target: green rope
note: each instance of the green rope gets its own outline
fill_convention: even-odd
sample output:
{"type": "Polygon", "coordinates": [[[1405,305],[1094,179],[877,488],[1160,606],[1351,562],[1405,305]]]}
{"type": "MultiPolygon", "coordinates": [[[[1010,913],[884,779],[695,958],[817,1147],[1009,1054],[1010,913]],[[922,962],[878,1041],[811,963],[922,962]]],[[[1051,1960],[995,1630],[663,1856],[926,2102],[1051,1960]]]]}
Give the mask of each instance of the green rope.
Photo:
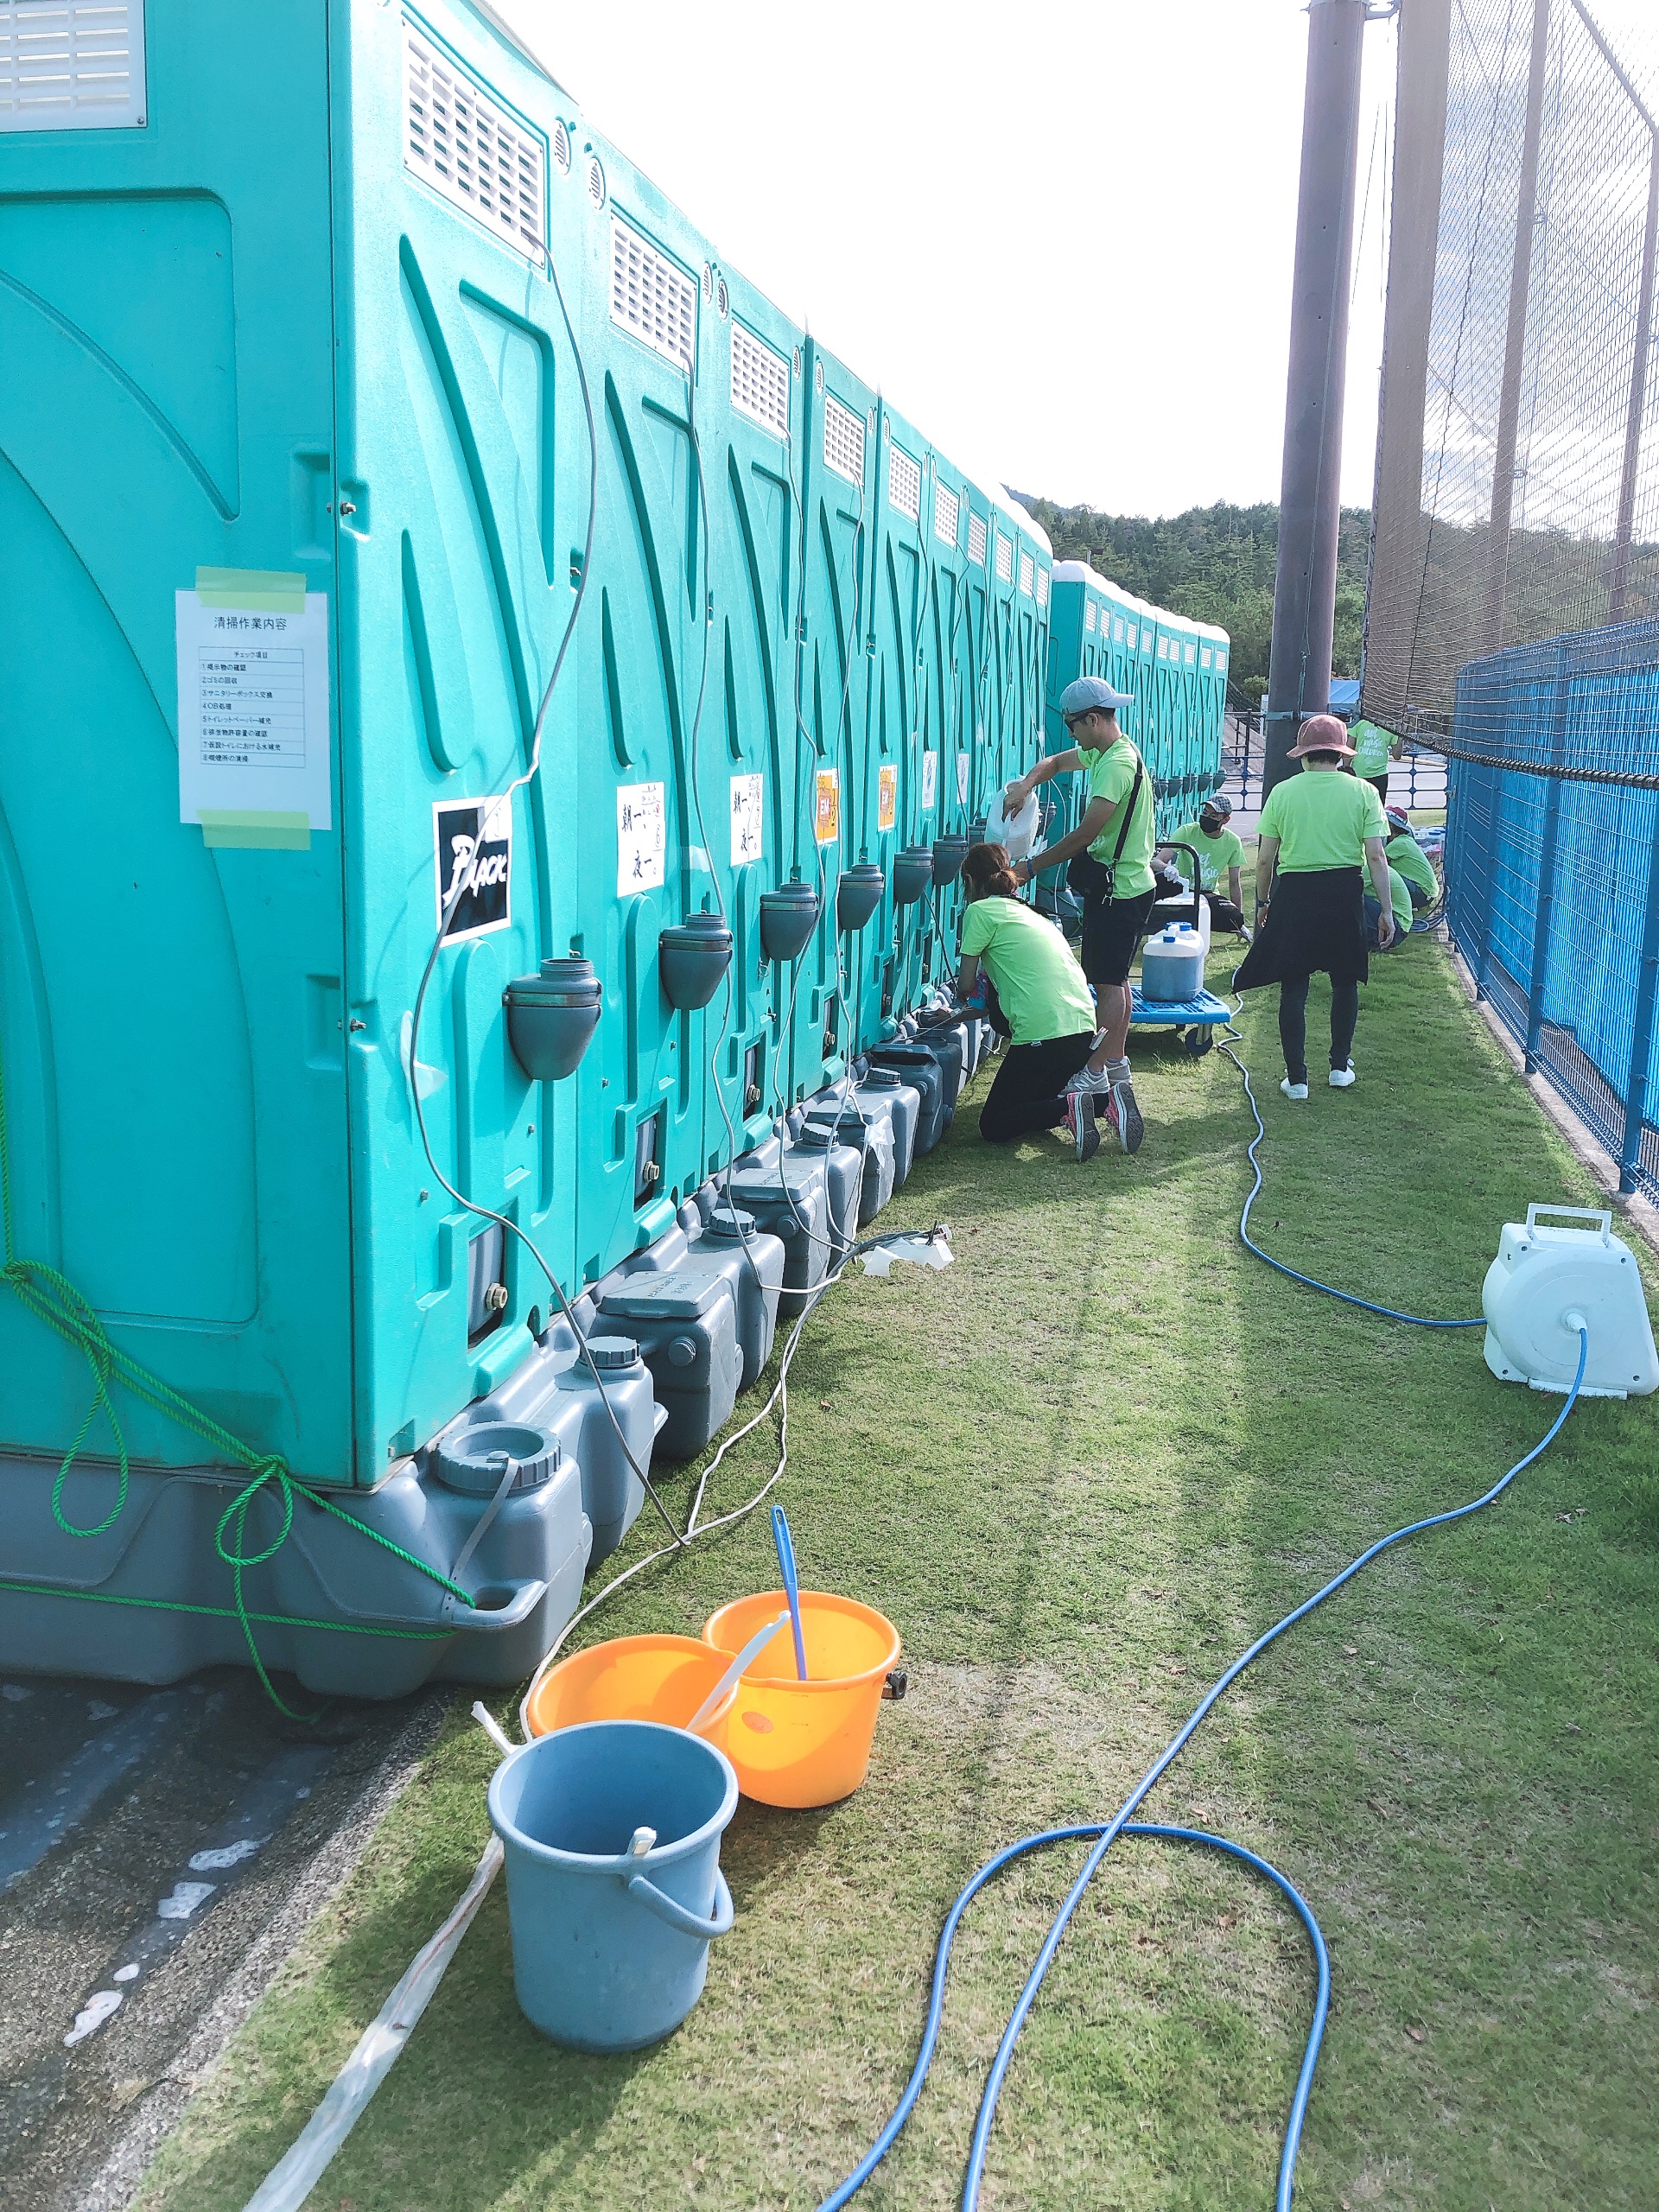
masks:
{"type": "MultiPolygon", "coordinates": [[[[235,1609],[70,1587],[52,1583],[0,1575],[0,1586],[26,1593],[230,1620],[241,1618],[235,1609]]],[[[314,1618],[250,1611],[245,1618],[256,1624],[413,1641],[443,1641],[452,1631],[446,1630],[424,1630],[314,1618]]]]}
{"type": "MultiPolygon", "coordinates": [[[[472,1608],[476,1601],[453,1580],[293,1475],[282,1454],[258,1452],[111,1341],[94,1308],[61,1273],[45,1264],[16,1257],[3,1062],[0,1055],[0,1228],[3,1229],[4,1258],[0,1278],[29,1312],[86,1357],[93,1389],[86,1414],[59,1467],[52,1494],[52,1511],[58,1529],[73,1538],[92,1538],[112,1528],[125,1506],[130,1487],[130,1459],[124,1433],[111,1393],[114,1383],[203,1440],[222,1458],[250,1471],[251,1478],[232,1499],[215,1526],[214,1551],[232,1572],[235,1608],[252,1662],[270,1697],[291,1719],[315,1718],[293,1713],[272,1685],[252,1636],[252,1621],[280,1622],[286,1617],[250,1614],[242,1592],[244,1570],[267,1563],[281,1550],[294,1527],[296,1491],[317,1508],[340,1520],[472,1608]],[[111,1436],[119,1471],[115,1502],[102,1521],[83,1528],[71,1520],[63,1504],[64,1484],[100,1414],[111,1436]],[[274,1486],[281,1505],[281,1526],[275,1540],[257,1553],[245,1549],[247,1511],[269,1484],[274,1486]]],[[[223,1609],[193,1607],[165,1601],[108,1598],[105,1601],[143,1605],[162,1610],[218,1613],[223,1609]]],[[[358,1630],[397,1635],[397,1630],[358,1630]]]]}

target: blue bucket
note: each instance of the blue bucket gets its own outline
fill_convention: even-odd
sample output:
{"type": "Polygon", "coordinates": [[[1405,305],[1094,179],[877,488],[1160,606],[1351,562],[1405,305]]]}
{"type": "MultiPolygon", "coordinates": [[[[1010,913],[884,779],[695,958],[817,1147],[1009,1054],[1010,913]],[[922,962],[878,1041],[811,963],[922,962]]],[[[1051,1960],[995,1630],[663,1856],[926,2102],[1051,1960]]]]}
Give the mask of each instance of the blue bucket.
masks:
{"type": "Polygon", "coordinates": [[[718,1863],[720,1839],[738,1802],[737,1777],[725,1755],[698,1737],[652,1722],[620,1720],[582,1724],[537,1738],[497,1769],[487,1794],[490,1820],[504,1847],[516,1992],[522,2011],[536,2028],[558,2044],[590,2053],[640,2049],[669,2035],[689,2013],[705,1986],[709,1943],[733,1926],[733,1901],[718,1863]],[[628,1846],[641,1827],[656,1831],[656,1843],[635,1857],[628,1846]]]}

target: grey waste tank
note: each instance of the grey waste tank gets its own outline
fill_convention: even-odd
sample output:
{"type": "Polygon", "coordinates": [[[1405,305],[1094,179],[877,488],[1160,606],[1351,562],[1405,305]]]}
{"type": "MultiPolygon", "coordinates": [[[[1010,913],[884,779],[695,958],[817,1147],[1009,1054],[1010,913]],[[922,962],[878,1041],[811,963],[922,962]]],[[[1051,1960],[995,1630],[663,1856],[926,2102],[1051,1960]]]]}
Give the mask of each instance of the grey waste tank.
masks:
{"type": "Polygon", "coordinates": [[[872,1069],[891,1069],[918,1094],[918,1111],[913,1141],[913,1155],[924,1155],[933,1148],[949,1124],[944,1099],[944,1074],[938,1057],[916,1041],[897,1039],[870,1052],[872,1069]]]}
{"type": "Polygon", "coordinates": [[[722,1274],[682,1267],[663,1273],[641,1273],[613,1283],[603,1291],[600,1306],[608,1325],[626,1328],[636,1337],[665,1417],[657,1440],[657,1455],[674,1461],[692,1458],[731,1415],[742,1378],[743,1363],[731,1286],[722,1274]]]}
{"type": "MultiPolygon", "coordinates": [[[[270,1557],[243,1569],[240,1591],[261,1662],[315,1694],[393,1700],[434,1679],[500,1687],[522,1680],[576,1609],[590,1541],[579,1468],[563,1451],[556,1470],[504,1504],[457,1577],[451,1571],[492,1499],[452,1491],[414,1460],[404,1460],[372,1491],[334,1491],[328,1512],[296,1491],[292,1524],[282,1542],[283,1501],[274,1481],[249,1502],[238,1541],[248,1555],[276,1544],[270,1557]],[[470,1605],[362,1532],[371,1529],[468,1593],[470,1605]]],[[[56,1462],[0,1458],[6,1505],[9,1572],[36,1586],[7,1591],[0,1612],[0,1673],[86,1675],[90,1618],[97,1618],[97,1674],[107,1679],[163,1685],[215,1666],[246,1667],[249,1656],[231,1571],[215,1552],[215,1534],[227,1510],[249,1488],[248,1469],[213,1467],[163,1475],[132,1467],[125,1505],[109,1527],[75,1547],[73,1583],[63,1576],[53,1502],[56,1462]],[[133,1603],[89,1605],[81,1592],[133,1603]]],[[[118,1470],[78,1463],[65,1484],[64,1504],[84,1525],[95,1525],[115,1506],[118,1470]]]]}
{"type": "Polygon", "coordinates": [[[713,1179],[680,1207],[676,1224],[652,1245],[633,1255],[596,1285],[592,1294],[605,1311],[623,1311],[606,1302],[618,1283],[647,1274],[675,1273],[715,1276],[728,1284],[735,1306],[737,1338],[742,1355],[742,1389],[756,1380],[770,1357],[777,1319],[777,1297],[784,1278],[785,1255],[778,1239],[760,1228],[753,1217],[726,1199],[713,1179]]]}
{"type": "Polygon", "coordinates": [[[429,1453],[429,1526],[446,1530],[452,1573],[480,1605],[505,1606],[530,1563],[548,1584],[550,1595],[487,1651],[476,1643],[459,1651],[445,1672],[449,1679],[480,1684],[494,1683],[509,1667],[512,1680],[531,1670],[579,1601],[582,1576],[591,1554],[592,1528],[583,1510],[582,1470],[554,1430],[537,1423],[474,1420],[429,1453]]]}
{"type": "Polygon", "coordinates": [[[695,1456],[729,1417],[738,1390],[757,1380],[771,1355],[785,1261],[784,1244],[758,1227],[752,1216],[721,1201],[711,1191],[709,1224],[696,1204],[682,1208],[681,1223],[652,1246],[596,1287],[601,1311],[637,1334],[665,1417],[657,1442],[659,1455],[675,1460],[695,1456]]]}
{"type": "Polygon", "coordinates": [[[918,1020],[914,1042],[938,1058],[944,1080],[944,1093],[947,1128],[954,1116],[955,1104],[966,1078],[968,1040],[966,1025],[949,1019],[918,1020]]]}
{"type": "Polygon", "coordinates": [[[890,1102],[883,1101],[871,1109],[855,1089],[849,1091],[836,1090],[822,1094],[807,1103],[807,1122],[832,1130],[839,1139],[861,1152],[862,1168],[857,1216],[860,1225],[870,1223],[892,1198],[896,1179],[890,1102]]]}
{"type": "Polygon", "coordinates": [[[919,1090],[896,1068],[869,1066],[863,1071],[854,1095],[865,1112],[884,1112],[887,1117],[893,1153],[895,1188],[904,1184],[913,1163],[922,1103],[919,1090]]]}
{"type": "Polygon", "coordinates": [[[759,1380],[770,1358],[775,1339],[779,1299],[785,1266],[785,1251],[780,1239],[760,1228],[753,1215],[723,1200],[715,1205],[702,1237],[694,1241],[690,1251],[728,1271],[736,1306],[739,1343],[743,1355],[742,1389],[748,1389],[759,1380]]]}
{"type": "Polygon", "coordinates": [[[792,1144],[785,1151],[785,1162],[799,1159],[826,1163],[831,1226],[836,1245],[831,1264],[849,1249],[855,1238],[863,1175],[863,1154],[858,1147],[843,1140],[830,1124],[805,1119],[792,1144]]]}
{"type": "Polygon", "coordinates": [[[823,1279],[830,1263],[834,1232],[830,1218],[827,1163],[822,1153],[812,1158],[792,1151],[785,1165],[779,1139],[774,1136],[735,1162],[728,1185],[731,1202],[754,1219],[758,1227],[781,1240],[786,1255],[778,1313],[780,1319],[793,1319],[807,1309],[807,1295],[823,1279]]]}
{"type": "MultiPolygon", "coordinates": [[[[610,1401],[609,1414],[563,1318],[539,1337],[511,1379],[471,1405],[372,1490],[331,1493],[327,1510],[296,1491],[292,1526],[269,1557],[243,1569],[242,1592],[262,1662],[318,1694],[396,1699],[433,1680],[501,1687],[524,1680],[578,1607],[585,1570],[620,1541],[645,1496],[626,1455],[648,1466],[658,1415],[651,1377],[631,1340],[591,1337],[610,1401]],[[479,1469],[486,1463],[514,1476],[499,1501],[479,1469]],[[519,1430],[518,1448],[500,1458],[502,1427],[519,1430]]],[[[248,1471],[211,1466],[165,1476],[132,1468],[126,1505],[110,1527],[78,1547],[73,1585],[54,1571],[54,1463],[3,1459],[10,1559],[16,1573],[50,1586],[10,1592],[0,1611],[0,1671],[84,1673],[89,1609],[79,1591],[143,1601],[99,1608],[99,1672],[108,1677],[159,1685],[216,1665],[245,1665],[248,1655],[228,1566],[219,1563],[214,1535],[228,1506],[248,1488],[248,1471]]],[[[113,1505],[117,1471],[92,1465],[70,1473],[65,1503],[81,1522],[93,1526],[113,1505]]],[[[282,1500],[274,1481],[249,1501],[239,1544],[250,1555],[274,1542],[283,1522],[282,1500]]],[[[594,1332],[595,1310],[586,1296],[575,1303],[579,1325],[594,1332]]]]}
{"type": "Polygon", "coordinates": [[[590,1567],[616,1548],[639,1511],[645,1494],[639,1470],[648,1469],[659,1416],[652,1378],[631,1329],[607,1325],[598,1317],[591,1294],[583,1296],[574,1307],[604,1389],[577,1348],[575,1334],[561,1317],[537,1342],[536,1351],[507,1382],[467,1410],[443,1434],[443,1441],[473,1424],[493,1420],[537,1420],[559,1439],[581,1471],[582,1508],[593,1529],[590,1567]]]}

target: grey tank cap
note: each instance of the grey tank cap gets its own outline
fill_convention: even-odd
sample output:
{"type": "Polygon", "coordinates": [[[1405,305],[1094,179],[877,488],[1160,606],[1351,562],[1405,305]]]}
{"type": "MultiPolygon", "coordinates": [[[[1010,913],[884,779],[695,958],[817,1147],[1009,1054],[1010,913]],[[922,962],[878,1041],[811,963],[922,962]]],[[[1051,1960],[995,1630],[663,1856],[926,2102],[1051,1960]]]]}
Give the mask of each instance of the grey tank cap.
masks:
{"type": "Polygon", "coordinates": [[[757,1234],[753,1216],[741,1209],[723,1205],[715,1208],[706,1224],[706,1233],[710,1236],[732,1241],[748,1241],[757,1234]]]}
{"type": "MultiPolygon", "coordinates": [[[[587,1341],[587,1349],[594,1366],[601,1370],[623,1369],[636,1364],[640,1357],[637,1340],[623,1336],[590,1336],[587,1341]]],[[[578,1365],[585,1364],[579,1357],[578,1365]]]]}
{"type": "Polygon", "coordinates": [[[512,1463],[515,1468],[508,1495],[535,1489],[548,1481],[560,1465],[563,1450],[558,1440],[537,1426],[524,1422],[499,1421],[479,1424],[440,1444],[435,1455],[436,1477],[446,1488],[472,1495],[492,1496],[497,1491],[512,1463]]]}
{"type": "Polygon", "coordinates": [[[830,1148],[833,1141],[837,1141],[831,1122],[826,1120],[808,1120],[793,1140],[798,1149],[830,1148]]]}

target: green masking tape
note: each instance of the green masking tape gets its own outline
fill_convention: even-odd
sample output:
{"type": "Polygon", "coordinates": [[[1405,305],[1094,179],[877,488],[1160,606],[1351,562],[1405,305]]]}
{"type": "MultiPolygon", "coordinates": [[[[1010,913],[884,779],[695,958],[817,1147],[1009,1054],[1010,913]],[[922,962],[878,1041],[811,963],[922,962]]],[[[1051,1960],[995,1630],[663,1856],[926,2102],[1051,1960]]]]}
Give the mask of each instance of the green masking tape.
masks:
{"type": "Polygon", "coordinates": [[[200,810],[198,817],[203,829],[205,846],[210,849],[228,848],[309,850],[311,834],[309,817],[304,811],[200,810]]]}
{"type": "Polygon", "coordinates": [[[199,566],[196,574],[196,593],[203,607],[270,613],[304,613],[307,581],[303,574],[199,566]]]}

